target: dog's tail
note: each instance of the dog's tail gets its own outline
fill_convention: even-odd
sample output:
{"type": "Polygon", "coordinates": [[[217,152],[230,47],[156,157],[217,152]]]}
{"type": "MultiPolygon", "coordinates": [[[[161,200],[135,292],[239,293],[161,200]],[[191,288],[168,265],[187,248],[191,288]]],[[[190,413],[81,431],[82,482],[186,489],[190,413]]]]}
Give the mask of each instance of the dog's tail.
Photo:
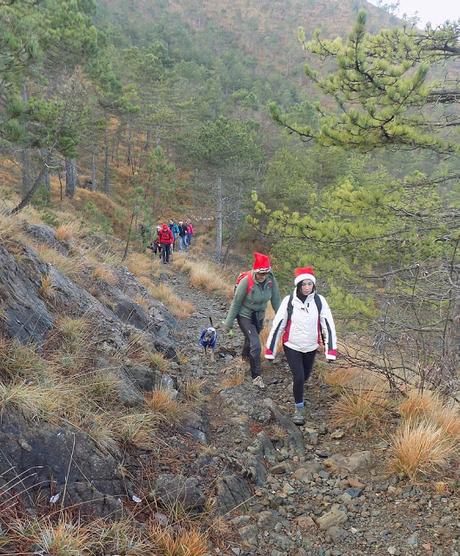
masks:
{"type": "Polygon", "coordinates": [[[212,318],[213,317],[209,316],[209,319],[211,327],[213,327],[213,323],[212,318]]]}

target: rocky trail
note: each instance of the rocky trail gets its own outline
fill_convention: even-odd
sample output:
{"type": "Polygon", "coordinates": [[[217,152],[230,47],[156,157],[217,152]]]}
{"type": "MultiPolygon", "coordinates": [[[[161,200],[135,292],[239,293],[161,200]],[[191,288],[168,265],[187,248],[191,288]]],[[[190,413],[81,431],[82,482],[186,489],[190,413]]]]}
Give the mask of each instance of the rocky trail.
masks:
{"type": "Polygon", "coordinates": [[[200,331],[208,325],[210,315],[216,325],[225,317],[228,302],[191,287],[185,274],[167,271],[159,279],[168,283],[179,297],[194,304],[196,311],[184,321],[177,334],[177,341],[186,363],[181,370],[204,382],[206,398],[188,430],[198,443],[195,460],[190,462],[190,470],[213,484],[217,493],[217,508],[234,529],[234,543],[228,551],[214,547],[211,554],[294,556],[407,555],[459,556],[460,552],[460,504],[458,498],[440,485],[414,484],[387,471],[389,445],[385,439],[386,423],[382,423],[382,434],[363,434],[337,428],[331,420],[331,409],[336,393],[319,379],[318,362],[308,390],[307,421],[303,427],[296,427],[289,418],[292,410],[291,377],[283,356],[275,362],[262,364],[266,390],[256,389],[251,383],[247,368],[243,385],[235,379],[241,371],[240,359],[241,335],[237,329],[233,339],[220,333],[216,362],[205,359],[198,341],[200,331]]]}

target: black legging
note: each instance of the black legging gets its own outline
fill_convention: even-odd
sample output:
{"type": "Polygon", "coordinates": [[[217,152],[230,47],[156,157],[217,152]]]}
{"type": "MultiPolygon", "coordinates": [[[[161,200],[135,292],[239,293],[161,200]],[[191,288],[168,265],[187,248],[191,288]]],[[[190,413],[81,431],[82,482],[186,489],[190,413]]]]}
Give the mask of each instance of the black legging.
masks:
{"type": "Polygon", "coordinates": [[[237,321],[244,336],[244,343],[242,352],[242,356],[249,358],[251,375],[253,379],[261,374],[261,364],[260,360],[261,352],[261,346],[259,336],[260,331],[263,327],[263,321],[259,321],[245,317],[237,316],[237,321]]]}
{"type": "Polygon", "coordinates": [[[310,377],[313,367],[316,351],[314,351],[303,353],[290,348],[284,345],[284,351],[290,368],[293,375],[293,391],[295,403],[302,403],[304,400],[304,384],[310,377]]]}

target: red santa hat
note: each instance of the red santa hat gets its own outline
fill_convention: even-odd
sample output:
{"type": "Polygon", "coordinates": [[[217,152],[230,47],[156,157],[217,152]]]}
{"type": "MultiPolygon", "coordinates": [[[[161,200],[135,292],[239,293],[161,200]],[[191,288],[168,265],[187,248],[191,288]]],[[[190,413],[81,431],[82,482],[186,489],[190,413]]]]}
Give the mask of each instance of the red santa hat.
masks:
{"type": "Polygon", "coordinates": [[[295,278],[294,283],[296,286],[301,282],[304,280],[311,280],[315,285],[316,281],[316,278],[314,274],[314,269],[311,267],[300,267],[295,269],[295,278]]]}
{"type": "Polygon", "coordinates": [[[253,255],[254,259],[253,267],[252,268],[254,272],[263,273],[268,273],[271,269],[271,265],[270,260],[268,256],[264,254],[255,252],[253,255]]]}

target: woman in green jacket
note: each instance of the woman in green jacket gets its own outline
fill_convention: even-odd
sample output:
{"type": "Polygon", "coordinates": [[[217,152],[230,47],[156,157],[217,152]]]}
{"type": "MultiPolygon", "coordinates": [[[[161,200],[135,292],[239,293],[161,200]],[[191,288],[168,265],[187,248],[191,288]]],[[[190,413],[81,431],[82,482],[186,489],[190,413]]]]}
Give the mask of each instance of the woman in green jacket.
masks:
{"type": "Polygon", "coordinates": [[[260,388],[265,387],[261,374],[261,365],[260,361],[261,347],[259,335],[263,327],[266,307],[270,300],[275,313],[280,305],[280,295],[278,285],[272,272],[269,256],[259,253],[254,253],[254,261],[252,270],[240,275],[231,305],[224,323],[226,330],[232,330],[235,317],[244,336],[244,342],[242,354],[243,359],[249,359],[251,375],[254,385],[260,388]]]}

